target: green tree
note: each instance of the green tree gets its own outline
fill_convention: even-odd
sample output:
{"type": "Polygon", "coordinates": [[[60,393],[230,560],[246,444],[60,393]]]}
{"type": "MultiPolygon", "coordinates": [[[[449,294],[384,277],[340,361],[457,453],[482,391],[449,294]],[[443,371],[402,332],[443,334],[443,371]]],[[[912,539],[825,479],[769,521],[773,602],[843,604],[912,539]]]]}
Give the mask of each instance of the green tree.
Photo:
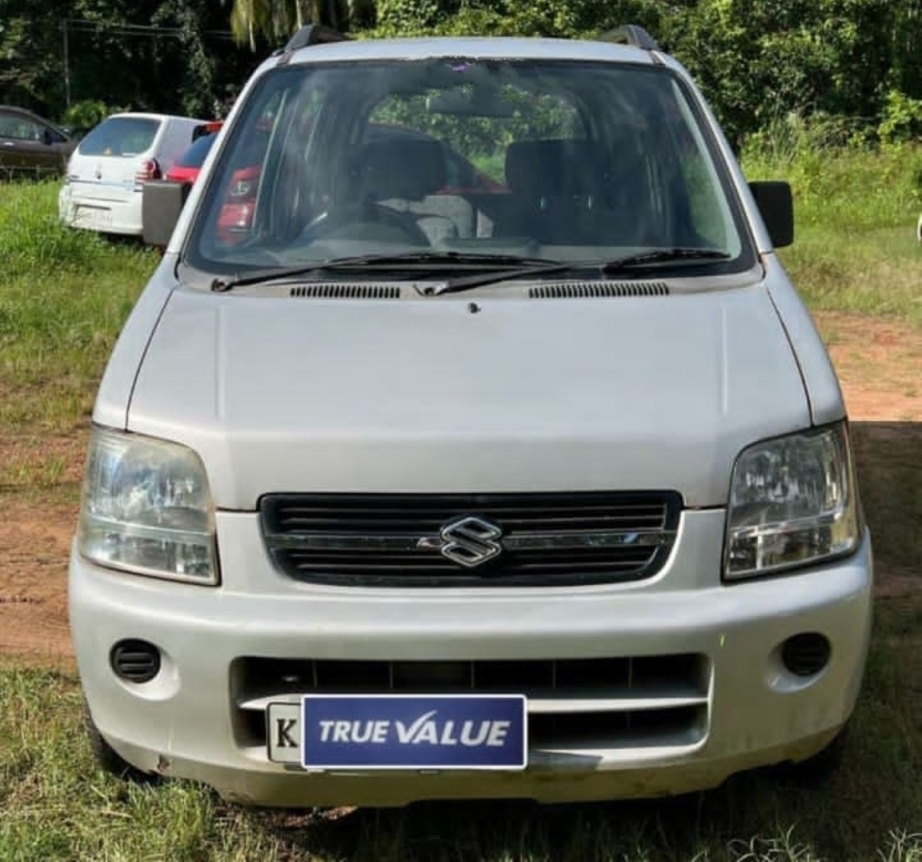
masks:
{"type": "Polygon", "coordinates": [[[238,49],[231,41],[226,9],[219,0],[43,0],[0,0],[0,103],[11,103],[30,108],[54,120],[64,115],[69,103],[102,102],[107,109],[117,107],[209,117],[242,85],[254,65],[251,53],[238,49]]]}
{"type": "Polygon", "coordinates": [[[687,65],[701,84],[730,135],[737,139],[792,112],[805,117],[815,113],[853,118],[856,123],[873,129],[884,109],[895,70],[903,69],[903,80],[911,79],[919,61],[906,52],[918,47],[921,0],[706,0],[664,18],[667,47],[687,65]],[[902,35],[900,20],[916,20],[915,37],[902,35]]]}
{"type": "Polygon", "coordinates": [[[298,28],[304,25],[305,17],[304,4],[298,0],[231,0],[230,25],[235,38],[240,43],[247,43],[252,51],[256,50],[258,36],[262,36],[272,42],[276,42],[286,39],[298,28]]]}
{"type": "MultiPolygon", "coordinates": [[[[251,50],[256,51],[260,37],[273,44],[282,43],[304,25],[310,23],[320,23],[345,31],[352,25],[359,26],[373,24],[375,17],[375,0],[221,0],[224,4],[231,3],[230,26],[239,44],[248,44],[251,50]]],[[[378,1],[386,4],[386,0],[378,1]]]]}

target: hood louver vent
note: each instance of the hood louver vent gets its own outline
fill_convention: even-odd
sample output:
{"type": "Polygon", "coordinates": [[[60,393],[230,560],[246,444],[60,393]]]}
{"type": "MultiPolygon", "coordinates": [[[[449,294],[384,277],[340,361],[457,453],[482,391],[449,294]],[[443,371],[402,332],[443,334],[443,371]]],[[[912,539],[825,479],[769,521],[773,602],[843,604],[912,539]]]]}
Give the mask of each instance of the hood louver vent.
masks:
{"type": "Polygon", "coordinates": [[[328,284],[315,284],[292,287],[290,294],[293,297],[345,299],[399,299],[401,294],[400,286],[362,283],[330,283],[328,284]]]}
{"type": "Polygon", "coordinates": [[[660,296],[668,296],[670,291],[664,282],[622,282],[616,283],[592,281],[575,282],[559,282],[529,289],[529,298],[536,299],[569,298],[645,297],[660,296]]]}

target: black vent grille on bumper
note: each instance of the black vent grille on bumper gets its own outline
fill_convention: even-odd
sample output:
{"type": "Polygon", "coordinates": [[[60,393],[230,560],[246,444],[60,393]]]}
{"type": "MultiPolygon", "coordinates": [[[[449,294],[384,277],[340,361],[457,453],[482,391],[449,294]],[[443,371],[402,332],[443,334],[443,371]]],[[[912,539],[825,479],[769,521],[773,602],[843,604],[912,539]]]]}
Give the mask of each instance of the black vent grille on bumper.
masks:
{"type": "Polygon", "coordinates": [[[587,659],[434,661],[338,660],[282,659],[250,657],[235,660],[231,670],[231,688],[238,744],[249,748],[266,744],[266,708],[272,702],[296,702],[303,694],[443,694],[488,693],[524,694],[528,700],[529,745],[532,751],[560,747],[575,749],[697,745],[707,732],[711,664],[703,654],[676,654],[672,655],[587,659]]]}
{"type": "Polygon", "coordinates": [[[682,500],[675,492],[588,492],[584,493],[455,495],[274,494],[263,497],[260,504],[261,526],[266,544],[276,564],[289,576],[311,582],[349,586],[554,586],[638,580],[656,574],[668,558],[679,522],[682,500]]]}

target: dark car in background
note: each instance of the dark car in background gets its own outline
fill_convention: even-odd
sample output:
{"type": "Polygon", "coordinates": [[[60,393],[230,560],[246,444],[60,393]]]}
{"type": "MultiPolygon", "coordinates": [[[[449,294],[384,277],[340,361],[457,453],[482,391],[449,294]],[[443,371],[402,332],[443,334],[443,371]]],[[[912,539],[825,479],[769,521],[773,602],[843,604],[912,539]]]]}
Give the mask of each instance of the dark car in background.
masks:
{"type": "Polygon", "coordinates": [[[51,122],[23,108],[0,105],[0,179],[30,178],[36,179],[63,174],[69,157],[77,145],[77,141],[51,122]]]}

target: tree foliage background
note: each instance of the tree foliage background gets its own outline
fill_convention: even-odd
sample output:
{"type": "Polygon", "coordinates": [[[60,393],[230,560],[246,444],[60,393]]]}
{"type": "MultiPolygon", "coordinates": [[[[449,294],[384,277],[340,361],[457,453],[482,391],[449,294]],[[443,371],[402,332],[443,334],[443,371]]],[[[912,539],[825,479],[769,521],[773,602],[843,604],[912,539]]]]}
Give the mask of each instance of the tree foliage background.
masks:
{"type": "Polygon", "coordinates": [[[63,119],[67,113],[67,79],[73,108],[70,118],[83,127],[102,110],[126,109],[174,112],[209,118],[224,107],[267,50],[264,41],[256,45],[258,54],[235,43],[229,27],[230,8],[217,0],[5,0],[0,0],[0,103],[24,106],[52,119],[63,119]],[[65,34],[68,58],[65,65],[65,34]]]}
{"type": "Polygon", "coordinates": [[[464,34],[536,35],[590,38],[623,22],[640,23],[692,71],[731,137],[738,141],[785,116],[830,118],[839,135],[894,141],[922,136],[922,0],[41,0],[0,0],[0,102],[27,106],[55,119],[67,114],[63,22],[67,22],[71,118],[86,123],[101,111],[123,108],[181,112],[206,117],[222,113],[257,63],[302,22],[322,21],[361,37],[381,35],[464,34]]]}

